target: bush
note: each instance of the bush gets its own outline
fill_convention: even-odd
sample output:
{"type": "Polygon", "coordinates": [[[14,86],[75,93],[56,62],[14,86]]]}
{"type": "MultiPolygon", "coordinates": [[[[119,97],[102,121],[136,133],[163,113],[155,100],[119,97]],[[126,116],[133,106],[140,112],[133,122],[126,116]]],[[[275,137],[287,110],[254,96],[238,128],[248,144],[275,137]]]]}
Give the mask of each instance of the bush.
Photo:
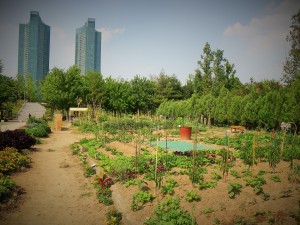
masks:
{"type": "Polygon", "coordinates": [[[15,148],[19,151],[26,149],[28,149],[33,146],[36,142],[35,138],[30,135],[25,133],[25,132],[18,130],[10,131],[9,129],[8,131],[0,132],[0,151],[6,148],[6,147],[10,147],[15,148]]]}
{"type": "Polygon", "coordinates": [[[48,133],[45,128],[45,127],[41,125],[39,125],[29,128],[28,127],[25,131],[26,133],[35,137],[48,137],[48,133]]]}
{"type": "Polygon", "coordinates": [[[0,151],[0,173],[7,174],[18,171],[22,167],[27,167],[29,164],[29,158],[18,152],[16,149],[12,148],[6,148],[2,151],[0,151]]]}
{"type": "Polygon", "coordinates": [[[26,133],[31,135],[35,137],[48,137],[48,135],[51,131],[50,127],[48,125],[47,121],[43,119],[38,119],[34,117],[29,117],[27,121],[27,125],[28,127],[25,131],[26,133]]]}
{"type": "Polygon", "coordinates": [[[12,195],[13,189],[14,189],[16,185],[14,181],[0,173],[0,202],[4,202],[2,201],[6,199],[4,198],[10,197],[12,195]]]}

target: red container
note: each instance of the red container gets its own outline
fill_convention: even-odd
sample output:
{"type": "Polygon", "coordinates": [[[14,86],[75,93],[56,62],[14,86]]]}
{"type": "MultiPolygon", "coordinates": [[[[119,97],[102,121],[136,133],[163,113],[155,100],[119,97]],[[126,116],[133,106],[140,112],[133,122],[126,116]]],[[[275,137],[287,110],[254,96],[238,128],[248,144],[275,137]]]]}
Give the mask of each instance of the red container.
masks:
{"type": "Polygon", "coordinates": [[[191,127],[184,126],[179,128],[180,130],[180,139],[183,140],[191,140],[192,128],[192,127],[191,127]]]}

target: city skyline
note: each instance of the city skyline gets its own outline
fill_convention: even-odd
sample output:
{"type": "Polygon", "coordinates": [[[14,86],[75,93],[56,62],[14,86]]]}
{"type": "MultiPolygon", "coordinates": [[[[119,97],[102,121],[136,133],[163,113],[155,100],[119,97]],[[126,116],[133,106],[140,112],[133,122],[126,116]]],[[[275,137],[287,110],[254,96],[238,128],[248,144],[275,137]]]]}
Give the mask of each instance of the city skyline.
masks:
{"type": "Polygon", "coordinates": [[[197,62],[200,58],[204,46],[207,41],[213,50],[219,49],[224,50],[224,55],[231,63],[235,64],[236,76],[243,82],[248,82],[252,76],[254,80],[273,79],[280,79],[282,72],[282,65],[289,51],[290,45],[286,40],[291,22],[291,17],[300,9],[300,2],[295,0],[266,0],[246,2],[237,0],[229,0],[225,2],[216,0],[209,1],[197,0],[136,1],[132,0],[99,1],[91,0],[88,5],[80,1],[58,1],[44,2],[33,0],[29,0],[25,3],[14,0],[5,0],[0,10],[0,24],[1,28],[0,43],[0,57],[4,65],[4,74],[15,77],[17,73],[17,25],[22,21],[26,21],[30,10],[39,11],[43,18],[51,27],[50,69],[58,67],[66,70],[74,64],[75,52],[75,38],[76,28],[88,18],[96,18],[98,31],[102,32],[101,71],[104,77],[110,76],[117,78],[131,79],[136,75],[146,76],[157,75],[163,70],[169,75],[176,75],[183,84],[189,75],[194,73],[198,67],[197,62]]]}
{"type": "Polygon", "coordinates": [[[42,20],[38,11],[30,11],[30,21],[25,24],[19,24],[19,37],[18,60],[18,74],[25,76],[29,73],[32,77],[33,81],[36,86],[38,86],[39,81],[44,79],[44,78],[49,71],[49,64],[50,42],[50,26],[46,25],[42,20]]]}
{"type": "Polygon", "coordinates": [[[101,32],[96,31],[95,28],[95,19],[93,18],[88,18],[88,19],[84,26],[81,27],[76,29],[76,38],[75,61],[75,65],[77,65],[81,70],[81,74],[83,75],[90,71],[95,71],[100,72],[101,58],[101,32]]]}

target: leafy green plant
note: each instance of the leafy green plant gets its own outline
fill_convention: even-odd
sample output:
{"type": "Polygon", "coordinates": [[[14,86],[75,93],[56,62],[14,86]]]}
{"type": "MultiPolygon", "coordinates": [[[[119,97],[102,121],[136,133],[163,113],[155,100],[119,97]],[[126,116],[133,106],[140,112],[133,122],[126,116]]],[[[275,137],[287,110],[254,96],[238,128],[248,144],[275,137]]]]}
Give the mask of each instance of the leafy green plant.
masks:
{"type": "Polygon", "coordinates": [[[235,198],[235,194],[236,195],[240,193],[242,189],[242,185],[238,183],[229,183],[227,188],[229,197],[231,198],[235,198]]]}
{"type": "Polygon", "coordinates": [[[231,175],[237,178],[241,178],[241,175],[235,170],[231,170],[230,172],[230,176],[231,175]]]}
{"type": "Polygon", "coordinates": [[[178,225],[182,224],[189,225],[196,225],[195,221],[189,213],[185,211],[180,208],[180,202],[179,198],[173,198],[169,197],[168,199],[163,202],[159,202],[157,207],[155,210],[155,217],[151,218],[144,223],[147,225],[163,225],[167,224],[178,225]]]}
{"type": "Polygon", "coordinates": [[[141,188],[144,183],[142,180],[138,179],[131,179],[133,180],[129,180],[125,182],[125,187],[128,188],[130,186],[138,186],[141,190],[141,188]]]}
{"type": "Polygon", "coordinates": [[[272,181],[277,182],[281,182],[281,180],[279,176],[275,175],[271,175],[270,178],[272,181]]]}
{"type": "Polygon", "coordinates": [[[25,129],[25,132],[30,135],[36,137],[40,138],[43,137],[48,137],[48,133],[49,134],[43,125],[35,125],[37,126],[30,127],[25,129]]]}
{"type": "Polygon", "coordinates": [[[122,213],[117,211],[113,206],[112,208],[110,208],[108,212],[106,214],[105,224],[108,225],[121,225],[122,223],[121,224],[122,218],[122,213]]]}
{"type": "Polygon", "coordinates": [[[96,174],[96,170],[90,166],[89,165],[85,165],[85,169],[84,174],[85,177],[89,177],[95,174],[96,174]]]}
{"type": "Polygon", "coordinates": [[[81,150],[80,146],[76,143],[74,145],[73,143],[71,147],[72,151],[72,154],[75,155],[80,155],[81,151],[81,150]]]}
{"type": "Polygon", "coordinates": [[[94,185],[97,190],[97,197],[99,202],[102,203],[106,205],[110,205],[113,203],[111,198],[112,194],[112,192],[110,188],[113,183],[112,179],[110,178],[102,178],[96,177],[94,181],[94,185]]]}
{"type": "Polygon", "coordinates": [[[276,166],[280,161],[280,139],[278,138],[274,138],[274,139],[270,148],[269,147],[268,155],[268,159],[269,165],[273,170],[274,171],[276,166]]]}
{"type": "Polygon", "coordinates": [[[166,181],[166,185],[163,185],[162,188],[162,192],[164,195],[167,194],[173,195],[174,193],[174,188],[178,186],[178,182],[171,178],[167,178],[166,181]]]}
{"type": "Polygon", "coordinates": [[[212,172],[212,179],[214,180],[218,180],[222,179],[222,176],[219,174],[215,172],[212,172]]]}
{"type": "Polygon", "coordinates": [[[246,169],[242,171],[243,175],[246,176],[251,176],[251,171],[248,169],[246,169]]]}
{"type": "Polygon", "coordinates": [[[262,186],[267,183],[266,182],[265,179],[261,176],[258,175],[252,178],[245,178],[246,184],[246,186],[250,186],[254,188],[254,191],[257,195],[263,193],[263,191],[262,186]]]}
{"type": "Polygon", "coordinates": [[[8,177],[0,173],[0,202],[1,202],[8,197],[10,197],[12,195],[13,189],[14,189],[16,185],[14,181],[8,177]]]}
{"type": "Polygon", "coordinates": [[[209,182],[206,182],[202,181],[204,182],[199,182],[198,187],[200,190],[206,189],[209,188],[215,188],[217,184],[218,183],[213,181],[209,182]]]}
{"type": "Polygon", "coordinates": [[[215,211],[213,208],[205,208],[207,209],[203,209],[201,212],[201,214],[209,214],[215,211]]]}
{"type": "Polygon", "coordinates": [[[187,191],[185,197],[185,198],[188,202],[199,201],[201,200],[201,196],[194,191],[187,191]]]}
{"type": "Polygon", "coordinates": [[[151,194],[145,191],[140,191],[136,193],[133,196],[133,198],[131,206],[132,211],[136,211],[141,209],[144,204],[153,200],[155,197],[151,194]]]}

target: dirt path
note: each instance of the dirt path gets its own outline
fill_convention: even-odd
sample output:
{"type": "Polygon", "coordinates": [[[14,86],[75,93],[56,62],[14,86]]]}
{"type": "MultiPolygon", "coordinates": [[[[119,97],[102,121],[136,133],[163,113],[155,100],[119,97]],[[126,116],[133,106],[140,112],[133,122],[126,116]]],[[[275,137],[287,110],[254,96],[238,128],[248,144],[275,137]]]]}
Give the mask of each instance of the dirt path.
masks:
{"type": "Polygon", "coordinates": [[[17,174],[12,177],[18,185],[24,188],[26,193],[23,197],[22,203],[16,211],[7,214],[4,221],[0,221],[0,224],[11,225],[37,225],[41,224],[62,225],[81,225],[85,224],[89,225],[104,224],[105,213],[107,209],[96,201],[95,191],[88,179],[84,178],[79,159],[71,155],[70,145],[75,142],[80,140],[83,136],[69,129],[65,129],[62,131],[53,132],[48,139],[42,139],[42,144],[36,145],[37,151],[31,154],[32,162],[32,167],[27,172],[17,174]]]}

